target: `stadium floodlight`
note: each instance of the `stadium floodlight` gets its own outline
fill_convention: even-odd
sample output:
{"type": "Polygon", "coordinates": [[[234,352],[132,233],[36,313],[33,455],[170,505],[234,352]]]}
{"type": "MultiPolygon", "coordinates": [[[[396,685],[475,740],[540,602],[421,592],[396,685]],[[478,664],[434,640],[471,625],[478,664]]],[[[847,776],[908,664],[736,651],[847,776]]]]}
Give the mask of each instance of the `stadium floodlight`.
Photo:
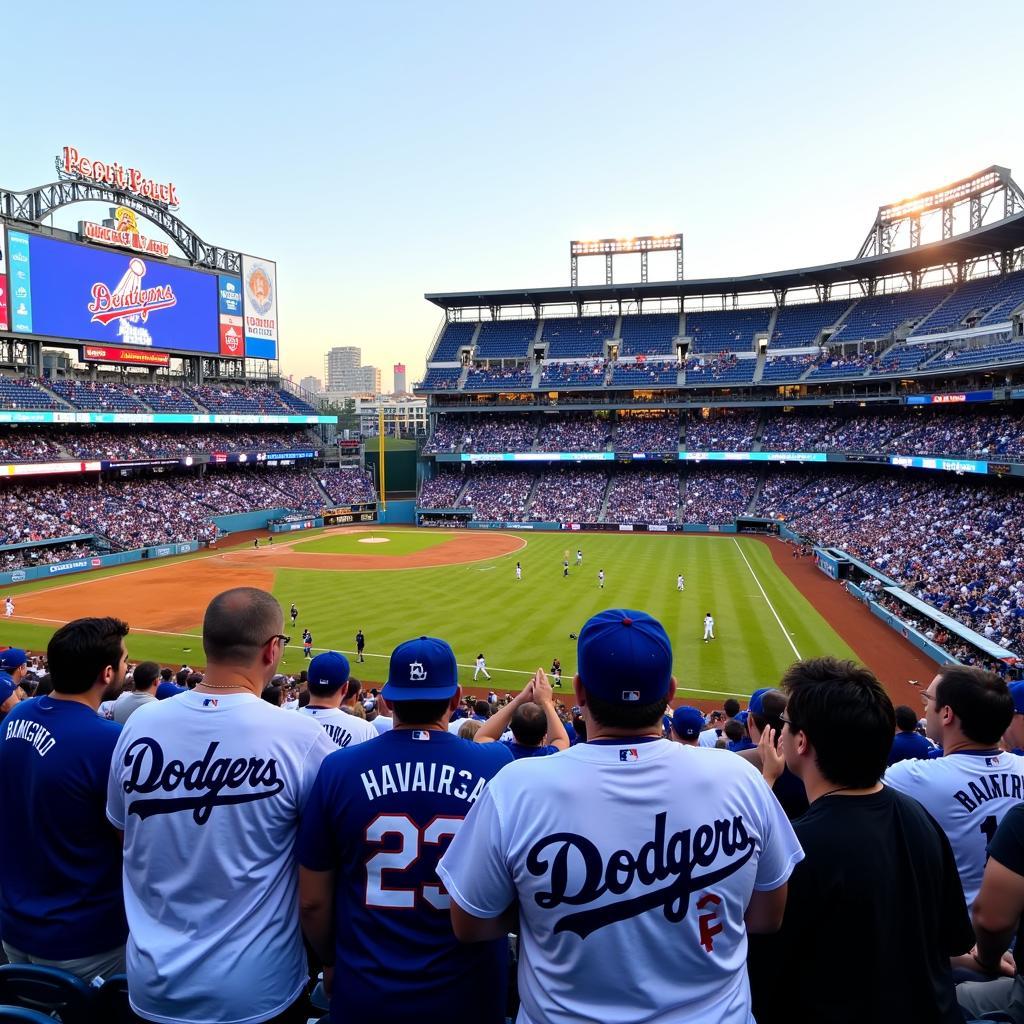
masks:
{"type": "Polygon", "coordinates": [[[576,240],[570,242],[571,286],[575,287],[578,283],[578,258],[592,256],[605,256],[606,284],[613,284],[613,259],[616,255],[641,254],[641,283],[648,283],[648,254],[652,252],[676,252],[676,280],[683,280],[683,233],[638,236],[630,238],[608,238],[588,241],[576,240]]]}
{"type": "Polygon", "coordinates": [[[954,210],[969,203],[969,231],[980,228],[997,195],[1003,197],[1002,220],[1024,210],[1024,193],[1012,178],[1010,169],[994,165],[982,171],[947,185],[878,207],[875,220],[858,254],[858,258],[885,254],[893,251],[897,233],[904,222],[909,225],[909,248],[921,245],[921,218],[941,211],[943,241],[955,237],[954,210]]]}

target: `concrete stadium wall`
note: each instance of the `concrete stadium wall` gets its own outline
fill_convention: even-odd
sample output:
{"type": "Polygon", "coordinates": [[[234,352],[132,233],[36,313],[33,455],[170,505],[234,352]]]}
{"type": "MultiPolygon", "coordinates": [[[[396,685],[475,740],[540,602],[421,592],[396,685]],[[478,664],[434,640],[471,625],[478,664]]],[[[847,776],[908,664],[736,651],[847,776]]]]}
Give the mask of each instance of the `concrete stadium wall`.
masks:
{"type": "Polygon", "coordinates": [[[291,521],[275,522],[269,523],[269,530],[272,534],[287,533],[318,528],[325,526],[323,517],[311,517],[306,519],[291,521]]]}
{"type": "Polygon", "coordinates": [[[222,515],[211,517],[214,524],[223,532],[233,533],[266,528],[271,520],[280,519],[287,515],[291,514],[293,510],[281,507],[254,512],[222,515]]]}
{"type": "Polygon", "coordinates": [[[848,582],[846,586],[848,591],[868,606],[873,614],[919,649],[939,665],[946,665],[956,661],[953,657],[914,628],[904,623],[896,616],[871,599],[866,592],[854,584],[848,582]]]}
{"type": "Polygon", "coordinates": [[[416,525],[416,500],[392,500],[388,499],[387,508],[384,512],[381,505],[378,501],[378,522],[384,524],[397,524],[416,525]]]}

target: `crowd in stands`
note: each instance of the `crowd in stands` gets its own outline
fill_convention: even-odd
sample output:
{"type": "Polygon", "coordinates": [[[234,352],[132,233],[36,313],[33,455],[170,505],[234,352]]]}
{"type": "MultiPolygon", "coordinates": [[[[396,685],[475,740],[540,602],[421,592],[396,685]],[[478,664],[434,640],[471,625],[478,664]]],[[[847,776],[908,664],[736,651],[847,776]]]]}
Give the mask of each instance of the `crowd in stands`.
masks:
{"type": "Polygon", "coordinates": [[[49,565],[90,556],[98,552],[91,546],[83,541],[73,543],[19,548],[15,550],[0,552],[0,571],[7,572],[42,565],[49,565]]]}
{"type": "Polygon", "coordinates": [[[12,427],[7,429],[0,429],[0,462],[35,461],[55,461],[65,457],[65,449],[62,443],[67,433],[63,431],[46,432],[33,428],[12,427]]]}
{"type": "Polygon", "coordinates": [[[520,521],[523,517],[535,477],[531,474],[509,469],[487,468],[472,473],[468,478],[469,482],[460,504],[473,508],[474,518],[480,520],[507,520],[520,521]]]}
{"type": "Polygon", "coordinates": [[[418,506],[425,508],[447,508],[454,507],[455,502],[466,480],[465,476],[461,471],[444,468],[437,475],[425,481],[421,488],[418,500],[418,506]]]}
{"type": "Polygon", "coordinates": [[[587,413],[577,414],[570,413],[545,418],[542,422],[535,447],[538,451],[550,452],[573,451],[603,451],[607,446],[611,429],[609,418],[587,413]]]}
{"type": "Polygon", "coordinates": [[[666,524],[675,522],[678,516],[680,495],[678,473],[674,470],[641,470],[636,469],[613,475],[609,484],[604,521],[614,523],[628,523],[643,522],[655,524],[666,524]]]}
{"type": "Polygon", "coordinates": [[[679,422],[678,415],[674,413],[621,416],[616,421],[612,439],[613,450],[627,452],[677,452],[679,444],[679,422]]]}
{"type": "MultiPolygon", "coordinates": [[[[4,485],[4,499],[0,504],[0,545],[82,534],[99,534],[108,538],[117,550],[171,542],[213,538],[217,533],[209,519],[215,515],[272,508],[294,508],[301,511],[320,511],[329,501],[309,473],[300,469],[272,469],[265,467],[225,467],[211,470],[204,475],[174,474],[155,478],[55,481],[51,479],[23,483],[13,480],[4,485]]],[[[357,493],[366,493],[360,484],[357,493]]]]}
{"type": "Polygon", "coordinates": [[[577,469],[559,468],[544,472],[540,477],[527,513],[529,520],[545,522],[578,523],[590,523],[598,521],[608,477],[603,473],[577,469]]]}
{"type": "Polygon", "coordinates": [[[599,387],[603,386],[608,364],[608,360],[545,361],[542,368],[542,374],[540,383],[542,388],[555,388],[568,386],[589,387],[599,387]]]}
{"type": "Polygon", "coordinates": [[[685,489],[682,500],[683,519],[687,522],[718,524],[729,522],[745,513],[753,497],[757,481],[757,472],[717,467],[703,467],[698,471],[685,474],[684,479],[685,489]]]}
{"type": "Polygon", "coordinates": [[[374,485],[369,473],[364,470],[337,468],[327,468],[314,471],[314,475],[320,486],[337,505],[373,502],[377,500],[374,485]]]}
{"type": "Polygon", "coordinates": [[[722,450],[729,451],[750,451],[753,446],[761,413],[757,411],[712,410],[706,417],[699,412],[689,411],[685,416],[683,446],[690,451],[722,450]]]}

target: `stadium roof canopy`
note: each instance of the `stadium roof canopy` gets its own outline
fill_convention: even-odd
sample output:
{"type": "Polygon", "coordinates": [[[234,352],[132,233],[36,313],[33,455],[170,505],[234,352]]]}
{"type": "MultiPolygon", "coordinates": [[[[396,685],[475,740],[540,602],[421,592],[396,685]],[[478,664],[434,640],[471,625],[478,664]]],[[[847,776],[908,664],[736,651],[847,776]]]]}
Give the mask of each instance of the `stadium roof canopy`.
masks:
{"type": "Polygon", "coordinates": [[[775,292],[922,272],[934,267],[973,260],[1024,247],[1024,211],[989,225],[968,231],[951,239],[935,241],[899,251],[806,268],[735,277],[623,284],[554,287],[426,294],[425,299],[446,310],[473,307],[595,302],[600,301],[632,301],[701,295],[728,295],[744,293],[775,292]]]}

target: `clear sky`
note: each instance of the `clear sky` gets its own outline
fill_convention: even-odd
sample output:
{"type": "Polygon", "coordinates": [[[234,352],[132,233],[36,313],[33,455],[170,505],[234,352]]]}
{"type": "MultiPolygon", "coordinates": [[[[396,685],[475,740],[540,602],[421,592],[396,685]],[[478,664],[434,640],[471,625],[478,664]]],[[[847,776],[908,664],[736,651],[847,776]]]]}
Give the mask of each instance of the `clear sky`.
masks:
{"type": "MultiPolygon", "coordinates": [[[[688,278],[782,269],[854,256],[880,205],[999,163],[1024,174],[1019,127],[1022,88],[1000,39],[1021,21],[1020,0],[992,0],[977,27],[968,8],[943,0],[842,3],[529,0],[498,4],[437,0],[350,2],[187,1],[108,7],[55,0],[32,14],[34,44],[7,54],[8,108],[0,183],[15,190],[53,179],[53,159],[67,143],[94,158],[128,163],[179,188],[181,218],[208,241],[278,260],[283,372],[322,376],[322,354],[334,344],[359,344],[390,388],[392,362],[404,361],[416,381],[441,315],[423,292],[567,284],[569,239],[684,231],[688,278]]],[[[581,280],[603,280],[603,267],[591,260],[581,280]]],[[[57,223],[83,216],[79,206],[57,223]]]]}

